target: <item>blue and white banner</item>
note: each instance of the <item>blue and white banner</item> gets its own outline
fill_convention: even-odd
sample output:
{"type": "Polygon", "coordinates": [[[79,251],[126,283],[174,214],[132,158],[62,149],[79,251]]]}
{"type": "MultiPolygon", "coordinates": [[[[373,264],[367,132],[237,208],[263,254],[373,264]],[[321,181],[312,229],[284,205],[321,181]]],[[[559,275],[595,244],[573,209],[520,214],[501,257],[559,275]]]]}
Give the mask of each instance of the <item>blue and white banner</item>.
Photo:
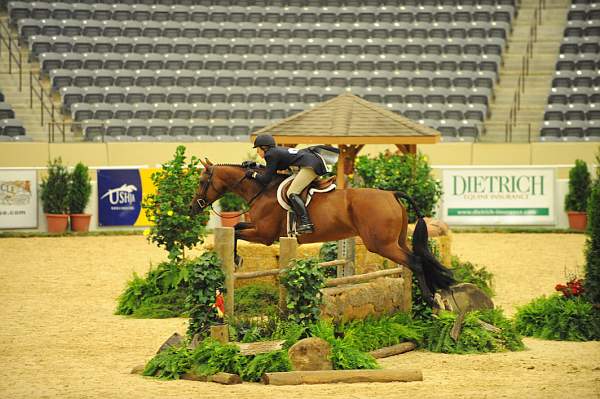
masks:
{"type": "Polygon", "coordinates": [[[101,169],[97,171],[98,189],[98,224],[101,226],[146,226],[150,225],[142,208],[142,200],[144,196],[154,191],[154,187],[149,177],[156,169],[146,169],[142,170],[136,169],[101,169]]]}

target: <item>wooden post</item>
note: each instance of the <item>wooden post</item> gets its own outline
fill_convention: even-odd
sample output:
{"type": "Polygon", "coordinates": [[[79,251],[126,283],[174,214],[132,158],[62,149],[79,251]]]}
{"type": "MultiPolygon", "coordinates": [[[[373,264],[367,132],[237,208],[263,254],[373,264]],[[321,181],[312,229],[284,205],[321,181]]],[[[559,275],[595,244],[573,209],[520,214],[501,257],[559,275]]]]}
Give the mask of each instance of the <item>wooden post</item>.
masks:
{"type": "Polygon", "coordinates": [[[337,267],[337,277],[344,277],[351,276],[355,274],[355,257],[356,251],[355,237],[350,238],[338,241],[338,259],[346,261],[345,265],[337,267]]]}
{"type": "Polygon", "coordinates": [[[218,324],[210,326],[210,334],[211,338],[223,344],[225,344],[229,342],[229,326],[226,324],[218,324]]]}
{"type": "Polygon", "coordinates": [[[265,373],[262,377],[262,383],[268,385],[289,385],[312,384],[337,383],[385,382],[398,382],[423,381],[422,370],[409,370],[385,369],[369,370],[330,370],[281,372],[265,373]]]}
{"type": "Polygon", "coordinates": [[[230,227],[221,227],[215,228],[214,235],[214,248],[222,262],[222,267],[225,277],[224,287],[226,291],[224,294],[225,310],[225,317],[232,317],[234,314],[234,286],[235,282],[234,271],[234,229],[230,227]]]}
{"type": "MultiPolygon", "coordinates": [[[[279,269],[283,270],[289,267],[290,261],[296,257],[298,243],[295,237],[280,237],[280,246],[279,265],[279,269]]],[[[286,313],[287,307],[286,302],[286,298],[287,294],[285,289],[281,283],[279,283],[279,308],[281,313],[286,313]]]]}

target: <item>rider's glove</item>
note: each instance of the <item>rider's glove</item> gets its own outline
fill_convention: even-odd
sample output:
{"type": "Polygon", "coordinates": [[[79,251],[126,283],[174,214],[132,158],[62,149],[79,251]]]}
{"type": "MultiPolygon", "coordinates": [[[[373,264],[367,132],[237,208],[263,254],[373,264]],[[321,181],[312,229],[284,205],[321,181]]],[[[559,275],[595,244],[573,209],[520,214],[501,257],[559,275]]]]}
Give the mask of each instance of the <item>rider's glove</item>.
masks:
{"type": "Polygon", "coordinates": [[[249,178],[254,178],[252,179],[256,178],[257,172],[256,172],[252,170],[247,170],[245,173],[246,177],[249,178]]]}

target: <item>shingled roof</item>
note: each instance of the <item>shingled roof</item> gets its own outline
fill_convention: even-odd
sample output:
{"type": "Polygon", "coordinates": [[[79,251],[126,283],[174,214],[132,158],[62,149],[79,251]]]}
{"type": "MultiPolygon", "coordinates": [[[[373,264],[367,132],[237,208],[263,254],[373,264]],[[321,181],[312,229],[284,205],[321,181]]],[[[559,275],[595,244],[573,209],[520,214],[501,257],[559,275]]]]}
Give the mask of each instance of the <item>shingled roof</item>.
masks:
{"type": "Polygon", "coordinates": [[[280,144],[318,143],[329,144],[425,144],[436,143],[440,141],[440,132],[388,110],[381,106],[367,101],[357,96],[347,92],[314,107],[253,132],[252,137],[261,134],[272,134],[280,144]]]}

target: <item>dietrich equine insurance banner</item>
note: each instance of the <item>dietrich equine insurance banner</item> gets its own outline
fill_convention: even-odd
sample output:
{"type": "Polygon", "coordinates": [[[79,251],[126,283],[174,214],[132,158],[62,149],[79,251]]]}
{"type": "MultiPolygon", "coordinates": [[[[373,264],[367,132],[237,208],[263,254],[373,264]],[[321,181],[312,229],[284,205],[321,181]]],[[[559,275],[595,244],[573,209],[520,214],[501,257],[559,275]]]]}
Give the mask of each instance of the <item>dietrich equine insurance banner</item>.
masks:
{"type": "Polygon", "coordinates": [[[450,224],[481,225],[538,225],[555,224],[554,197],[555,172],[553,168],[493,167],[479,167],[477,168],[448,168],[443,170],[442,177],[443,187],[442,210],[443,220],[450,224]]]}
{"type": "Polygon", "coordinates": [[[35,170],[0,170],[0,228],[36,228],[38,223],[37,186],[37,174],[35,170]]]}
{"type": "Polygon", "coordinates": [[[98,220],[99,226],[148,226],[152,224],[147,219],[141,205],[143,197],[156,191],[150,177],[158,169],[151,168],[147,169],[99,169],[97,173],[98,189],[98,220]]]}

